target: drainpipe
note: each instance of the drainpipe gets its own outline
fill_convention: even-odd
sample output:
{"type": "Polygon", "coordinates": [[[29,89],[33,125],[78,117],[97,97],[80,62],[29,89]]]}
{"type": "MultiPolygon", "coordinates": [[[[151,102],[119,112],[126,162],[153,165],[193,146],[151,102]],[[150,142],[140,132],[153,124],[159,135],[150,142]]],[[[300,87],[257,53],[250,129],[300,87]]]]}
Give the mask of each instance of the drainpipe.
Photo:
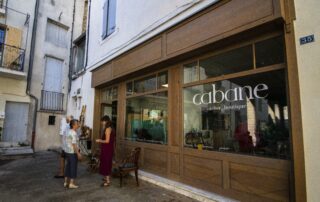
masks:
{"type": "Polygon", "coordinates": [[[31,87],[31,83],[33,70],[33,66],[35,50],[36,37],[37,25],[39,9],[39,0],[36,0],[34,15],[34,19],[32,33],[31,42],[30,55],[28,72],[27,79],[27,83],[26,94],[30,96],[35,101],[35,105],[33,115],[33,122],[32,135],[32,139],[31,146],[34,151],[34,149],[36,133],[37,112],[38,106],[38,98],[30,92],[31,87]]]}
{"type": "MultiPolygon", "coordinates": [[[[73,14],[71,30],[71,34],[70,47],[69,64],[69,72],[68,76],[69,80],[68,89],[68,93],[70,93],[71,89],[72,77],[73,61],[73,36],[74,28],[75,14],[76,0],[74,0],[73,10],[73,14]]],[[[68,103],[68,98],[67,100],[67,105],[68,103]]]]}
{"type": "Polygon", "coordinates": [[[88,64],[88,53],[89,37],[90,24],[91,8],[91,0],[88,0],[88,9],[87,13],[88,11],[87,23],[86,38],[86,47],[85,62],[85,70],[88,64]]]}

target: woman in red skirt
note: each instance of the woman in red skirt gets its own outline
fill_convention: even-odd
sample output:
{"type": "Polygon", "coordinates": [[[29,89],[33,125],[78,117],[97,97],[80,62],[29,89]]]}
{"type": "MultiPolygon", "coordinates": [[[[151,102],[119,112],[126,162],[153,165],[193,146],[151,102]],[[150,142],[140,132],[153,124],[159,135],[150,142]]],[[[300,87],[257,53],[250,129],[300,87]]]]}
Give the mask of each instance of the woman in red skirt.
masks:
{"type": "Polygon", "coordinates": [[[112,127],[112,123],[109,116],[103,116],[101,120],[103,130],[102,131],[101,139],[97,139],[96,142],[101,144],[100,165],[100,174],[104,176],[104,183],[101,185],[105,187],[110,185],[110,177],[112,170],[113,155],[114,151],[114,147],[115,131],[112,127]]]}

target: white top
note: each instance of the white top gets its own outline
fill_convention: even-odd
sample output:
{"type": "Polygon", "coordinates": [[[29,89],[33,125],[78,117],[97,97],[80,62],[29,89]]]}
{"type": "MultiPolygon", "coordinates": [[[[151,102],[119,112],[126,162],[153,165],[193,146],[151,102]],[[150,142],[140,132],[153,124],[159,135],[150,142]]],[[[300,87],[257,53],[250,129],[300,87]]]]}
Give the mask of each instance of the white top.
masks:
{"type": "Polygon", "coordinates": [[[75,153],[73,146],[73,144],[77,144],[77,135],[75,131],[70,129],[65,137],[64,147],[64,151],[67,153],[71,153],[71,154],[75,153]]]}
{"type": "Polygon", "coordinates": [[[61,139],[61,144],[62,150],[64,150],[65,142],[65,138],[68,133],[70,129],[70,127],[69,123],[66,123],[66,119],[64,117],[61,121],[60,134],[59,132],[61,139]]]}
{"type": "Polygon", "coordinates": [[[60,129],[59,133],[61,136],[65,135],[65,131],[66,127],[68,124],[66,122],[66,118],[62,118],[61,121],[60,125],[60,129]]]}
{"type": "Polygon", "coordinates": [[[65,127],[63,134],[62,136],[61,134],[61,139],[62,143],[61,141],[62,147],[62,149],[65,151],[64,147],[66,139],[66,137],[68,134],[70,130],[70,126],[68,123],[65,127]]]}

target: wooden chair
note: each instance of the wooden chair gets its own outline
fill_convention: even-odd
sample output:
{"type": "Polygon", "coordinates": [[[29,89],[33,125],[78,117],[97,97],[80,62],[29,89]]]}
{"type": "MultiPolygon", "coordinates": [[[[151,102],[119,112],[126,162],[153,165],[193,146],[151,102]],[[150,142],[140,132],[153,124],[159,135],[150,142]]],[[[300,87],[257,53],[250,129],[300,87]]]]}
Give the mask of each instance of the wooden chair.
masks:
{"type": "Polygon", "coordinates": [[[88,164],[88,171],[94,173],[98,171],[99,170],[100,162],[100,148],[98,147],[90,156],[88,164]]]}
{"type": "Polygon", "coordinates": [[[135,175],[137,186],[139,186],[138,173],[139,166],[138,164],[141,148],[137,147],[131,151],[130,155],[126,157],[118,167],[120,180],[120,187],[122,187],[123,176],[133,171],[135,172],[135,175]]]}

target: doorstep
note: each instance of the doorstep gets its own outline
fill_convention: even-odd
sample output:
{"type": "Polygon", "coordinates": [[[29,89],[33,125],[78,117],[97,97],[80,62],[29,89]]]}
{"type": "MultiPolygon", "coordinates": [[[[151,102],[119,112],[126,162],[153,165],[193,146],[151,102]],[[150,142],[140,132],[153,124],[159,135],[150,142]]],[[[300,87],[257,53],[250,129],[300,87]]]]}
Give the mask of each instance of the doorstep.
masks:
{"type": "Polygon", "coordinates": [[[238,200],[231,199],[214,193],[205,191],[179,182],[175,181],[162,177],[143,171],[139,170],[139,179],[143,180],[156,185],[183,195],[196,200],[203,202],[235,202],[238,200]]]}
{"type": "Polygon", "coordinates": [[[19,146],[17,147],[8,147],[0,148],[0,155],[5,156],[14,156],[27,155],[31,155],[34,153],[33,149],[29,146],[19,146]]]}
{"type": "Polygon", "coordinates": [[[5,148],[14,147],[18,147],[19,145],[19,143],[17,142],[0,142],[0,148],[5,148]]]}

